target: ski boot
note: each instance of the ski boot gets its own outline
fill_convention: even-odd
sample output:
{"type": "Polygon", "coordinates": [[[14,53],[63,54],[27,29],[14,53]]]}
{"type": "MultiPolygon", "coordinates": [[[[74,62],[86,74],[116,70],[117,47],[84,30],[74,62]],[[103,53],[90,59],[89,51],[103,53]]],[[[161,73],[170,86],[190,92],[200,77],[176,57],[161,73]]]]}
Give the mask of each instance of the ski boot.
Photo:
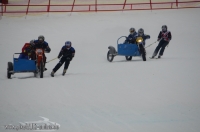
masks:
{"type": "Polygon", "coordinates": [[[54,77],[54,73],[56,72],[52,71],[51,74],[52,77],[54,77]]]}
{"type": "Polygon", "coordinates": [[[150,59],[154,59],[155,56],[151,56],[153,57],[149,57],[150,59]]]}
{"type": "Polygon", "coordinates": [[[68,69],[64,69],[62,75],[64,76],[67,70],[68,69]]]}

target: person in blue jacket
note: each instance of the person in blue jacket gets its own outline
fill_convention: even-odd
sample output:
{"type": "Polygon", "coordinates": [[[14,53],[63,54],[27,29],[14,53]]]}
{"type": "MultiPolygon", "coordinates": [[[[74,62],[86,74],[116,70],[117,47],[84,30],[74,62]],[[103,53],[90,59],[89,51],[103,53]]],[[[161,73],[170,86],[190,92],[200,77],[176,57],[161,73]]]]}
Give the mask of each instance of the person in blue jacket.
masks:
{"type": "Polygon", "coordinates": [[[64,46],[62,47],[60,53],[59,51],[58,59],[60,59],[59,63],[55,66],[51,73],[51,76],[54,77],[54,75],[59,68],[64,64],[62,63],[65,63],[64,68],[62,75],[64,76],[68,68],[70,63],[75,55],[75,50],[72,46],[72,45],[71,41],[66,41],[64,46]]]}
{"type": "Polygon", "coordinates": [[[38,36],[38,39],[34,41],[35,47],[36,48],[40,48],[44,49],[44,51],[49,53],[51,50],[48,44],[45,40],[45,37],[43,35],[39,35],[41,36],[38,36]]]}
{"type": "MultiPolygon", "coordinates": [[[[45,37],[43,35],[39,35],[41,36],[38,36],[38,39],[34,41],[34,45],[35,43],[34,48],[35,50],[39,48],[42,48],[43,49],[45,53],[50,53],[51,50],[48,44],[45,40],[45,37]]],[[[44,58],[43,59],[44,63],[44,67],[45,67],[46,61],[47,58],[46,58],[45,54],[43,54],[44,58]]],[[[46,67],[45,70],[47,70],[46,67]]]]}
{"type": "Polygon", "coordinates": [[[136,29],[135,31],[135,27],[134,29],[133,27],[129,29],[130,34],[129,35],[126,39],[124,43],[130,43],[134,44],[135,42],[135,37],[137,34],[136,29]]]}

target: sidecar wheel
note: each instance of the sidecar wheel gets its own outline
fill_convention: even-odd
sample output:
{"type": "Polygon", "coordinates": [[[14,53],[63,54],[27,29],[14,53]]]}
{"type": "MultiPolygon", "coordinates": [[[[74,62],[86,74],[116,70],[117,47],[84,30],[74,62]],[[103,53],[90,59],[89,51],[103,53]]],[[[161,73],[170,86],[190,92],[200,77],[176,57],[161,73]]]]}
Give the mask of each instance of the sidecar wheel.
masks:
{"type": "Polygon", "coordinates": [[[107,60],[110,62],[112,62],[114,58],[114,55],[110,54],[110,51],[108,51],[107,56],[107,60]]]}
{"type": "Polygon", "coordinates": [[[8,62],[7,71],[7,78],[10,79],[11,77],[12,72],[11,74],[10,71],[13,71],[13,63],[12,62],[8,62]]]}
{"type": "Polygon", "coordinates": [[[34,77],[37,77],[37,73],[38,74],[35,70],[34,75],[34,77]]]}
{"type": "Polygon", "coordinates": [[[132,60],[132,56],[125,56],[126,60],[128,61],[132,60]]]}

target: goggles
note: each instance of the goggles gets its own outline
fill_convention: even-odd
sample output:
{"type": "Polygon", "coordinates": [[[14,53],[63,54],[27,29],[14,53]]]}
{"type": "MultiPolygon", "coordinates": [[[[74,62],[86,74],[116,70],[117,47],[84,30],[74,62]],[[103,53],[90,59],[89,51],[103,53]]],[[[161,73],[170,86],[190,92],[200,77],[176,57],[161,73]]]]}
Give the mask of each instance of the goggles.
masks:
{"type": "Polygon", "coordinates": [[[69,43],[65,44],[65,46],[70,46],[72,44],[67,44],[69,43]]]}

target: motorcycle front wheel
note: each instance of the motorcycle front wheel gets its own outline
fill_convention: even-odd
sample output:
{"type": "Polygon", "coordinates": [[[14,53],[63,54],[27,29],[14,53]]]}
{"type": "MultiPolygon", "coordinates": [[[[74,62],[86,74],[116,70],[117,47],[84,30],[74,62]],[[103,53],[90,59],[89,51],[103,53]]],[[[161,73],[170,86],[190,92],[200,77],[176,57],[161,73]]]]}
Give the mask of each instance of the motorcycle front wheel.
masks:
{"type": "Polygon", "coordinates": [[[43,78],[44,66],[43,62],[40,62],[40,78],[43,78]]]}

